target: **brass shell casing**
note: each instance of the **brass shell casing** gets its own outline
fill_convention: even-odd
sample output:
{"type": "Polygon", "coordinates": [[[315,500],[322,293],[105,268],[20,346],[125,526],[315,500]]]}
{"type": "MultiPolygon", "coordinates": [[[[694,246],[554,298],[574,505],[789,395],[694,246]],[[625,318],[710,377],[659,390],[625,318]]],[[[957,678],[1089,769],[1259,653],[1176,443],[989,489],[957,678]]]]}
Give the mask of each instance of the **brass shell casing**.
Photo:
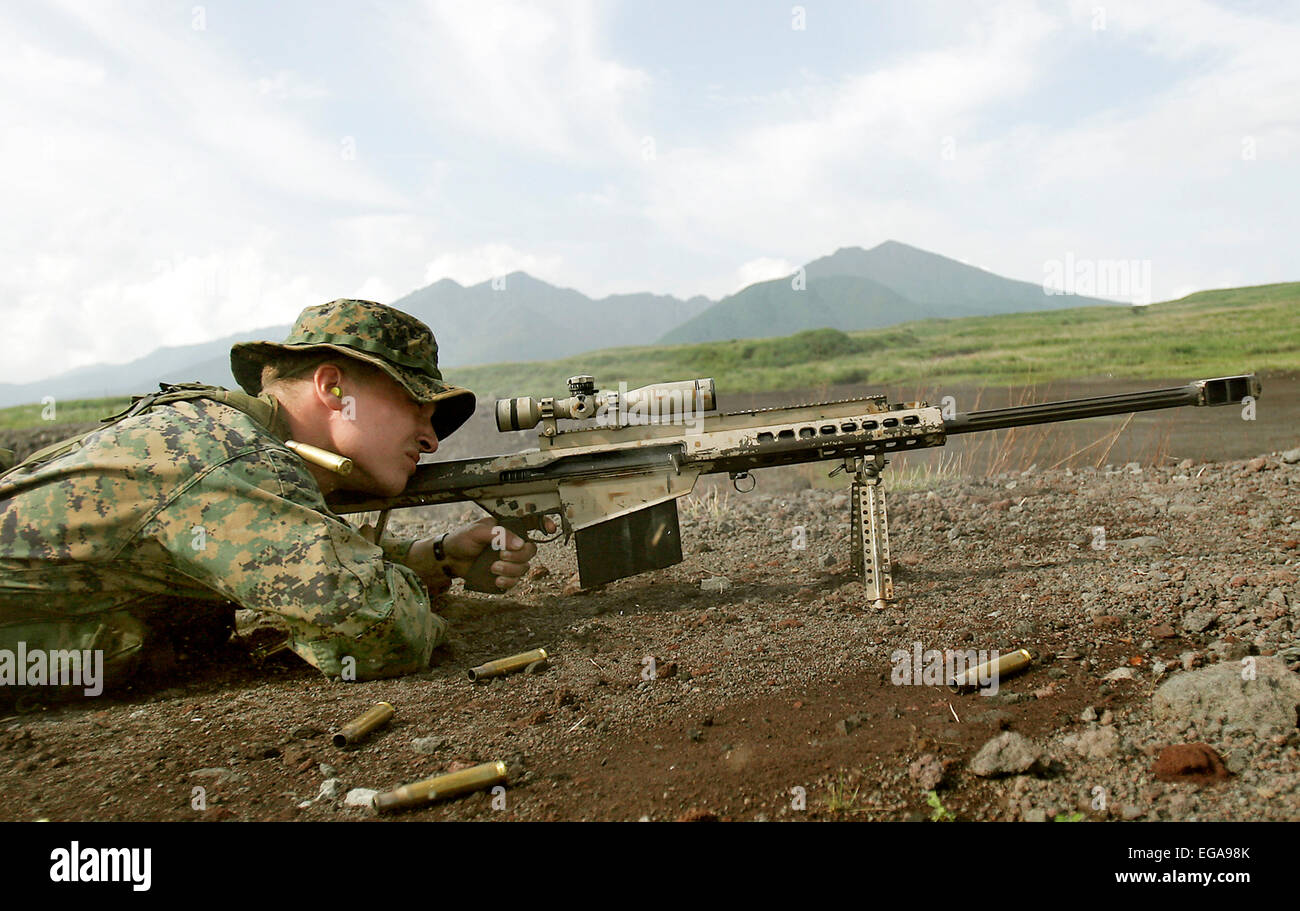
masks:
{"type": "Polygon", "coordinates": [[[476,681],[506,674],[525,669],[530,664],[547,659],[548,655],[545,649],[540,648],[512,656],[488,662],[482,665],[469,669],[468,676],[471,681],[476,681]]]}
{"type": "Polygon", "coordinates": [[[341,475],[348,475],[354,466],[351,459],[305,443],[290,440],[285,442],[285,446],[305,460],[311,463],[341,475]]]}
{"type": "Polygon", "coordinates": [[[949,689],[957,693],[974,691],[980,688],[980,679],[1002,679],[1017,673],[1027,667],[1032,661],[1032,654],[1026,649],[1022,648],[1000,656],[996,659],[985,662],[956,676],[948,682],[949,689]]]}
{"type": "Polygon", "coordinates": [[[504,762],[496,761],[481,764],[471,768],[438,776],[402,786],[392,791],[377,795],[374,799],[374,806],[380,813],[422,806],[440,800],[458,796],[507,781],[507,768],[504,762]]]}
{"type": "Polygon", "coordinates": [[[356,742],[374,730],[384,725],[394,717],[395,711],[392,705],[386,702],[380,702],[360,716],[342,726],[332,737],[333,742],[336,747],[343,747],[356,742]]]}

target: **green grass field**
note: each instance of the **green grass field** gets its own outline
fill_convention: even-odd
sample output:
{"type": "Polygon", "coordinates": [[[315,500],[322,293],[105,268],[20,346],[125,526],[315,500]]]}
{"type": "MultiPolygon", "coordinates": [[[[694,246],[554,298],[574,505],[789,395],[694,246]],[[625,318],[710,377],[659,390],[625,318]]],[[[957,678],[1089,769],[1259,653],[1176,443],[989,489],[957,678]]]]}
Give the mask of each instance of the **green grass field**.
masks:
{"type": "MultiPolygon", "coordinates": [[[[949,320],[923,320],[878,330],[846,333],[831,329],[814,330],[787,337],[659,347],[631,347],[603,350],[558,360],[447,369],[447,379],[487,397],[562,394],[566,377],[584,372],[594,375],[600,388],[713,376],[720,392],[807,389],[849,383],[876,386],[942,381],[987,387],[1030,386],[1048,381],[1111,376],[1130,379],[1215,376],[1250,371],[1300,370],[1300,282],[1202,292],[1136,311],[1124,305],[949,320]]],[[[129,398],[58,402],[57,422],[92,421],[121,409],[129,398]]],[[[0,428],[23,428],[42,424],[41,404],[0,409],[0,428]]]]}
{"type": "Polygon", "coordinates": [[[848,333],[830,329],[815,330],[788,337],[675,346],[608,349],[557,361],[492,365],[447,370],[448,379],[488,396],[549,395],[564,392],[564,379],[579,372],[593,374],[603,389],[624,380],[632,387],[654,382],[712,376],[723,390],[761,391],[816,388],[834,384],[895,385],[942,380],[946,385],[1025,386],[1056,380],[1111,376],[1130,379],[1214,376],[1249,371],[1300,369],[1300,282],[1198,293],[1136,311],[1123,305],[949,320],[923,320],[878,330],[848,333]]]}
{"type": "Polygon", "coordinates": [[[112,397],[108,398],[59,401],[49,406],[53,409],[48,418],[44,416],[47,405],[37,404],[23,405],[0,409],[0,429],[24,429],[49,424],[91,423],[122,411],[131,401],[130,397],[112,397]]]}

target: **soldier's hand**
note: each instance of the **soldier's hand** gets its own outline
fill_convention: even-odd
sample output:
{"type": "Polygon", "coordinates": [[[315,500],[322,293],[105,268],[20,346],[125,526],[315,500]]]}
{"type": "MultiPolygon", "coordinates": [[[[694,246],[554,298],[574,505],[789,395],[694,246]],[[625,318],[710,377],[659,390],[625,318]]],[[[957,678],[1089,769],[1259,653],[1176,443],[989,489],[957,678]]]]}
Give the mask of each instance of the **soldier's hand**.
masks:
{"type": "MultiPolygon", "coordinates": [[[[491,548],[499,551],[496,561],[491,566],[490,570],[496,577],[496,585],[503,591],[513,588],[527,571],[529,562],[536,554],[537,549],[535,544],[504,528],[495,532],[496,520],[488,516],[447,535],[443,545],[451,569],[458,576],[464,577],[469,573],[475,560],[484,549],[491,548]]],[[[555,533],[555,523],[544,516],[542,520],[546,534],[555,533]]]]}

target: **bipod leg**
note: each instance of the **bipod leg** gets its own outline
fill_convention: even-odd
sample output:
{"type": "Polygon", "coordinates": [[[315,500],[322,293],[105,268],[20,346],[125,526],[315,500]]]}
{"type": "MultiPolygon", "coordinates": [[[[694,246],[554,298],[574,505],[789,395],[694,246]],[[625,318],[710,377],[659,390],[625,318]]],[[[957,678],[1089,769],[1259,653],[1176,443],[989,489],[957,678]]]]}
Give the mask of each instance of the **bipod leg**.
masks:
{"type": "Polygon", "coordinates": [[[863,583],[868,601],[877,609],[884,608],[893,598],[893,593],[885,497],[880,475],[887,462],[880,454],[855,461],[855,477],[851,489],[851,528],[854,570],[863,583]]]}

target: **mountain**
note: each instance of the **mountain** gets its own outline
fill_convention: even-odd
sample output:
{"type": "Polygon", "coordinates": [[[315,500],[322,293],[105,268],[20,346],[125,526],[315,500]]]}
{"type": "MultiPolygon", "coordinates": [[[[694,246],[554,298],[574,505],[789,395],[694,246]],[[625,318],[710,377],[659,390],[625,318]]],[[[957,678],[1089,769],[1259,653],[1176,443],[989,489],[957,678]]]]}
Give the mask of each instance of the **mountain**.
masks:
{"type": "Polygon", "coordinates": [[[125,364],[88,366],[32,383],[0,384],[0,407],[39,401],[50,395],[58,401],[136,394],[157,390],[159,382],[203,381],[234,388],[235,382],[229,371],[229,349],[234,343],[268,338],[281,339],[287,336],[290,326],[285,325],[237,333],[217,340],[191,345],[159,348],[147,355],[125,364]]]}
{"type": "Polygon", "coordinates": [[[705,312],[661,336],[659,344],[679,344],[742,338],[780,336],[828,326],[847,331],[883,327],[914,319],[930,317],[948,318],[1114,304],[1104,300],[1071,295],[1045,295],[1041,285],[1009,279],[896,241],[888,241],[868,250],[857,247],[843,248],[804,266],[804,290],[797,290],[792,276],[752,285],[718,302],[705,312]]]}
{"type": "Polygon", "coordinates": [[[556,287],[519,271],[503,278],[465,287],[447,278],[394,302],[394,306],[419,318],[432,327],[439,341],[440,363],[452,367],[515,361],[549,360],[600,348],[643,344],[647,341],[646,322],[649,318],[656,327],[673,327],[710,308],[714,302],[700,295],[684,301],[674,297],[644,293],[614,295],[595,300],[572,289],[556,287]]]}
{"type": "Polygon", "coordinates": [[[855,247],[842,248],[831,255],[809,263],[805,268],[808,279],[837,275],[854,275],[873,279],[911,300],[945,311],[944,316],[988,315],[998,313],[1035,311],[1095,305],[1115,305],[1113,301],[1070,295],[1046,295],[1041,284],[1015,280],[895,241],[887,241],[869,250],[855,247]]]}
{"type": "Polygon", "coordinates": [[[714,305],[703,313],[662,336],[657,343],[667,345],[744,338],[786,336],[808,329],[833,328],[848,331],[882,327],[909,320],[939,315],[934,309],[917,304],[883,285],[868,278],[850,275],[831,275],[808,281],[805,291],[794,290],[789,277],[754,284],[714,305]]]}
{"type": "MultiPolygon", "coordinates": [[[[882,327],[917,318],[965,316],[1051,309],[1110,303],[1093,298],[1045,295],[1039,285],[1010,279],[890,240],[870,250],[849,246],[805,265],[803,290],[795,290],[790,277],[754,284],[715,303],[702,295],[686,300],[648,293],[622,294],[593,299],[573,289],[554,286],[521,272],[467,287],[447,278],[405,296],[393,304],[429,324],[438,338],[441,364],[452,369],[491,363],[554,360],[597,349],[643,345],[656,338],[662,344],[790,335],[807,329],[832,328],[848,331],[882,327]]],[[[203,381],[230,387],[229,347],[239,341],[286,338],[290,327],[282,325],[234,334],[211,342],[159,349],[128,364],[84,367],[36,383],[0,384],[0,407],[39,401],[47,395],[61,401],[154,391],[159,382],[203,381]]]]}
{"type": "MultiPolygon", "coordinates": [[[[519,271],[500,279],[466,287],[446,278],[392,303],[432,327],[439,344],[440,366],[453,368],[494,362],[550,360],[599,348],[645,344],[651,333],[669,329],[709,308],[714,301],[699,295],[686,300],[648,293],[622,294],[593,299],[575,290],[554,286],[519,271]]],[[[229,370],[229,347],[243,340],[284,340],[292,327],[280,324],[194,345],[161,348],[127,364],[86,366],[34,383],[0,384],[0,407],[41,401],[47,395],[59,401],[129,395],[156,390],[159,382],[199,381],[236,388],[229,370]]]]}

